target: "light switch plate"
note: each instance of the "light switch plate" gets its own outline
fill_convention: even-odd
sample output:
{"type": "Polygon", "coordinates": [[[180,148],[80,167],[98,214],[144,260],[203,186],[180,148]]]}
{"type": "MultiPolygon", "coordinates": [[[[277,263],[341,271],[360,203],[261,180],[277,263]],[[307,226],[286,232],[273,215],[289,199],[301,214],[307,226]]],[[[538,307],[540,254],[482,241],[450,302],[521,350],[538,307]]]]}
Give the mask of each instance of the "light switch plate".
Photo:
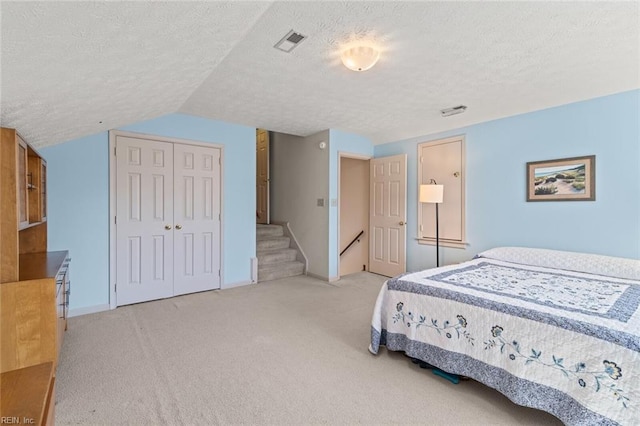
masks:
{"type": "Polygon", "coordinates": [[[331,203],[330,201],[332,207],[337,207],[337,199],[333,198],[335,199],[331,199],[331,203]]]}
{"type": "Polygon", "coordinates": [[[320,207],[324,207],[324,200],[323,198],[319,198],[318,200],[317,198],[317,206],[320,207]]]}

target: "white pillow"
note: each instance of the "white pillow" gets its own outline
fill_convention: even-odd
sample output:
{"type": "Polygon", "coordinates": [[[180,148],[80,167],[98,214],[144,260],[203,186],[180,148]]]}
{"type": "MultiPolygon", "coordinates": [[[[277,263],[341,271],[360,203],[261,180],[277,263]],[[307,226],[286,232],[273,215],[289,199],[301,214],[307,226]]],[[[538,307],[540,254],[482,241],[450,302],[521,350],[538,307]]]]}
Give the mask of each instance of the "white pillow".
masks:
{"type": "Polygon", "coordinates": [[[523,247],[499,247],[479,253],[476,257],[492,259],[521,264],[567,270],[633,280],[640,280],[640,260],[614,257],[592,254],[523,247]]]}

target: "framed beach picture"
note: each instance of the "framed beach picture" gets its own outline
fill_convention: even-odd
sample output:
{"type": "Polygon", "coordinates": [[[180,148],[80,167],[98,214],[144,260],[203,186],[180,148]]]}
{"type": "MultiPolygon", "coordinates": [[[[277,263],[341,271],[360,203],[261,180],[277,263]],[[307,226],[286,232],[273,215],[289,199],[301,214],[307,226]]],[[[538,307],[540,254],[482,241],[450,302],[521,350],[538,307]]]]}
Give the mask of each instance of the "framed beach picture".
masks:
{"type": "Polygon", "coordinates": [[[595,201],[595,155],[590,156],[577,157],[527,163],[527,201],[595,201]]]}

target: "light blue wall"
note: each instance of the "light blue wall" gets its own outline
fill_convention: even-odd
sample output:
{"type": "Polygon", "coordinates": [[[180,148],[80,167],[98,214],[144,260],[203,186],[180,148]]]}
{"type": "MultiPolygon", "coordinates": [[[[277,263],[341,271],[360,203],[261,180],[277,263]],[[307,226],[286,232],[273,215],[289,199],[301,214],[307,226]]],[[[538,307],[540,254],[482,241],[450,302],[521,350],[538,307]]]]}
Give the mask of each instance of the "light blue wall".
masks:
{"type": "Polygon", "coordinates": [[[80,139],[41,149],[40,152],[47,161],[48,247],[49,251],[68,250],[72,259],[70,273],[71,286],[70,309],[109,304],[109,178],[108,133],[104,132],[80,139]]]}
{"type": "Polygon", "coordinates": [[[331,129],[329,147],[330,151],[329,170],[329,253],[329,275],[330,279],[338,276],[338,259],[340,250],[339,246],[338,223],[338,207],[331,201],[338,199],[338,186],[339,154],[342,153],[373,157],[374,151],[372,142],[368,139],[359,135],[347,133],[339,130],[331,129]]]}
{"type": "MultiPolygon", "coordinates": [[[[49,184],[48,241],[50,250],[70,249],[72,260],[73,293],[70,304],[72,310],[109,304],[109,199],[108,132],[98,134],[42,149],[42,155],[47,159],[49,184]]],[[[174,114],[123,127],[119,129],[129,131],[224,145],[223,199],[223,227],[224,237],[223,256],[224,286],[250,281],[250,259],[255,256],[256,245],[255,226],[255,128],[237,125],[180,114],[174,114]]]]}
{"type": "Polygon", "coordinates": [[[417,235],[417,143],[463,134],[466,138],[466,232],[469,245],[467,250],[444,248],[445,264],[468,259],[480,251],[493,247],[506,245],[540,247],[634,258],[640,257],[640,92],[636,90],[497,120],[441,133],[375,146],[375,157],[404,153],[408,154],[407,268],[413,270],[435,266],[435,247],[419,245],[415,239],[417,235]],[[587,155],[596,154],[596,201],[526,202],[526,162],[587,155]]]}

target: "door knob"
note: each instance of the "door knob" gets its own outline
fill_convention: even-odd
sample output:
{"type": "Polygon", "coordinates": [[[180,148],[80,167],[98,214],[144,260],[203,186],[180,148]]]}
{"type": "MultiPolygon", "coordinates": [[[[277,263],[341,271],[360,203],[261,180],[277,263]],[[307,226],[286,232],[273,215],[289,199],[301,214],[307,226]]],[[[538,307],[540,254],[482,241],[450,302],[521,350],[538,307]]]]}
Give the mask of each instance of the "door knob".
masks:
{"type": "Polygon", "coordinates": [[[174,227],[178,230],[182,229],[182,225],[181,225],[178,224],[174,227]]]}
{"type": "Polygon", "coordinates": [[[406,223],[407,222],[401,221],[399,223],[400,226],[404,226],[406,223]]]}
{"type": "Polygon", "coordinates": [[[165,225],[165,230],[171,230],[172,228],[172,226],[170,225],[165,225]]]}

